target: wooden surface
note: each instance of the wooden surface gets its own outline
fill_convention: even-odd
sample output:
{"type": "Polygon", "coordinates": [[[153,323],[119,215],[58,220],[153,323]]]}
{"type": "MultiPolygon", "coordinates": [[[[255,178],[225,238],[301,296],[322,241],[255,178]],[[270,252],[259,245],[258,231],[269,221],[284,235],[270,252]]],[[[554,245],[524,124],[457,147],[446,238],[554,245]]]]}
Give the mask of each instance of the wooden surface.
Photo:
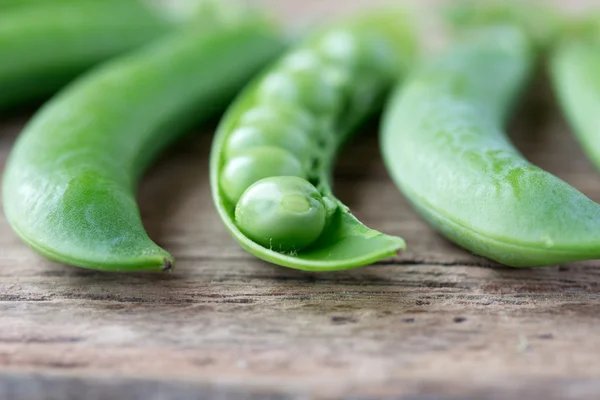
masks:
{"type": "MultiPolygon", "coordinates": [[[[336,170],[336,192],[363,222],[380,231],[405,237],[410,249],[396,258],[354,271],[322,274],[304,273],[276,267],[250,257],[230,238],[217,217],[209,193],[207,165],[210,134],[193,135],[179,144],[148,174],[141,187],[139,198],[146,227],[153,238],[178,258],[177,270],[167,275],[119,275],[89,271],[47,262],[21,243],[0,216],[0,399],[229,399],[396,398],[418,400],[599,398],[600,262],[591,262],[537,269],[508,270],[471,255],[440,238],[410,208],[392,184],[380,161],[375,127],[370,128],[345,150],[336,170]]],[[[573,139],[542,79],[510,128],[511,135],[528,158],[600,201],[600,174],[594,171],[573,139]]],[[[2,166],[17,134],[30,114],[0,117],[0,161],[2,166]]],[[[328,2],[272,2],[291,16],[328,2]]]]}

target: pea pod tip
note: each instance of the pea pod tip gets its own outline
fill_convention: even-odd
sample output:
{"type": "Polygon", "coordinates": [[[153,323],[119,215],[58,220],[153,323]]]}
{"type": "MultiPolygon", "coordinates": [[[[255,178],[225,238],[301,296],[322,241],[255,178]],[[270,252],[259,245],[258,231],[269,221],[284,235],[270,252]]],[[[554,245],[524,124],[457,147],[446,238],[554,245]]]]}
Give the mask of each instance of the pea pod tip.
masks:
{"type": "Polygon", "coordinates": [[[174,264],[175,264],[174,260],[168,259],[169,258],[164,258],[163,270],[161,271],[168,273],[172,272],[174,268],[174,264]]]}

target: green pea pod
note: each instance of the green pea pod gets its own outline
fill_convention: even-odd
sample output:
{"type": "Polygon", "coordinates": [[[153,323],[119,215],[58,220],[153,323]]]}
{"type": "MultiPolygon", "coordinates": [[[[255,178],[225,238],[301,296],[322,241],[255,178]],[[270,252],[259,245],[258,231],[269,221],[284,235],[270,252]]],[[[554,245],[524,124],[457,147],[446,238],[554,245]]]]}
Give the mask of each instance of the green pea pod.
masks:
{"type": "Polygon", "coordinates": [[[400,87],[391,98],[385,110],[381,132],[381,148],[388,171],[400,190],[425,220],[447,238],[474,253],[510,266],[541,266],[600,257],[600,206],[563,181],[526,161],[509,140],[503,130],[513,106],[530,79],[535,57],[530,39],[513,25],[472,32],[471,38],[455,43],[440,57],[427,63],[400,87]]]}
{"type": "Polygon", "coordinates": [[[530,0],[526,1],[516,0],[491,1],[469,0],[457,0],[448,3],[444,8],[445,12],[443,16],[446,27],[455,34],[461,35],[462,32],[477,28],[483,28],[501,23],[506,24],[516,25],[525,30],[537,52],[544,51],[554,42],[557,34],[561,31],[564,19],[557,8],[550,6],[547,2],[538,0],[530,0]]]}
{"type": "Polygon", "coordinates": [[[155,10],[136,0],[119,0],[63,2],[57,3],[49,0],[40,4],[20,7],[0,12],[0,109],[15,106],[30,101],[46,99],[80,74],[98,63],[132,50],[156,39],[174,28],[177,24],[155,10]]]}
{"type": "Polygon", "coordinates": [[[25,128],[9,157],[3,181],[4,211],[11,226],[20,237],[35,250],[50,259],[75,266],[112,271],[159,271],[171,269],[174,258],[150,239],[143,228],[135,198],[136,185],[144,171],[160,152],[193,125],[219,114],[253,76],[284,49],[285,44],[279,29],[266,19],[252,17],[243,21],[215,22],[177,32],[135,52],[104,64],[76,81],[44,105],[25,128]]]}
{"type": "Polygon", "coordinates": [[[367,117],[380,110],[390,87],[405,74],[415,49],[414,37],[403,13],[392,10],[388,12],[373,11],[357,17],[348,17],[323,28],[301,41],[250,84],[229,109],[219,127],[211,151],[210,171],[212,196],[217,210],[227,229],[243,248],[260,259],[282,266],[303,270],[320,271],[337,270],[363,266],[394,255],[406,246],[403,239],[382,234],[365,226],[352,215],[347,207],[335,198],[330,185],[332,168],[338,151],[367,117]]]}
{"type": "MultiPolygon", "coordinates": [[[[66,3],[72,3],[88,1],[96,1],[94,0],[0,0],[0,10],[8,9],[12,9],[20,7],[36,7],[50,5],[48,4],[54,5],[66,3]]],[[[108,1],[113,1],[111,0],[105,0],[108,1]]]]}
{"type": "Polygon", "coordinates": [[[549,67],[552,84],[558,101],[578,140],[587,155],[598,169],[600,168],[600,32],[592,32],[574,36],[568,33],[557,44],[552,50],[549,67]]]}

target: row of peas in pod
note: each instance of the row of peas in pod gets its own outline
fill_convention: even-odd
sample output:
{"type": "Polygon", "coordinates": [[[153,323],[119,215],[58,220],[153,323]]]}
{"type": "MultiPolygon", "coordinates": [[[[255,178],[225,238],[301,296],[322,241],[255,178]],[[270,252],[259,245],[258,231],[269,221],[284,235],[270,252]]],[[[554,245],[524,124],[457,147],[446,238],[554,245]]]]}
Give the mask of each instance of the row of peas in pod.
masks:
{"type": "Polygon", "coordinates": [[[600,18],[577,19],[540,6],[472,3],[455,7],[439,21],[446,35],[442,50],[428,51],[425,32],[419,32],[414,16],[400,8],[370,9],[324,22],[291,38],[285,25],[265,10],[229,2],[202,0],[183,12],[134,0],[63,0],[50,3],[40,0],[12,0],[0,4],[0,60],[0,93],[0,107],[6,109],[35,99],[44,103],[24,128],[11,152],[3,178],[4,214],[20,239],[48,259],[84,268],[117,271],[163,271],[172,269],[176,259],[147,236],[134,195],[140,179],[160,154],[194,126],[215,116],[221,119],[211,145],[210,189],[218,217],[238,244],[258,258],[286,267],[319,272],[365,266],[406,249],[405,240],[368,228],[333,194],[331,174],[339,151],[367,120],[381,116],[381,150],[390,177],[413,207],[432,227],[467,250],[510,266],[539,266],[600,257],[600,206],[560,179],[528,162],[510,142],[504,128],[539,65],[548,65],[560,102],[589,156],[600,161],[595,108],[600,107],[600,18]]]}

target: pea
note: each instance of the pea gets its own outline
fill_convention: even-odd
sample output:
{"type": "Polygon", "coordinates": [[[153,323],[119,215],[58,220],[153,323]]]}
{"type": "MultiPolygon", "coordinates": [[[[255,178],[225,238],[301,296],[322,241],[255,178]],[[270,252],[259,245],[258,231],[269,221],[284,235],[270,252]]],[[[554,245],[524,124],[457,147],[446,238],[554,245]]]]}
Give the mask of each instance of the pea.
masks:
{"type": "Polygon", "coordinates": [[[331,115],[340,109],[341,101],[339,94],[335,89],[333,82],[327,80],[327,76],[321,73],[317,68],[316,70],[280,71],[267,76],[260,86],[258,96],[264,104],[270,104],[281,102],[307,109],[316,116],[331,115]]]}
{"type": "Polygon", "coordinates": [[[316,142],[322,140],[329,132],[334,121],[319,115],[315,115],[306,110],[287,103],[269,104],[260,103],[241,115],[237,126],[245,125],[254,126],[268,126],[273,125],[275,129],[278,125],[285,131],[292,130],[296,132],[300,132],[308,138],[310,148],[316,142]]]}
{"type": "Polygon", "coordinates": [[[323,60],[314,51],[308,50],[301,50],[290,54],[283,58],[281,65],[282,69],[290,71],[317,70],[322,67],[323,60]]]}
{"type": "Polygon", "coordinates": [[[326,225],[327,213],[326,207],[322,196],[313,185],[304,179],[290,176],[279,176],[266,178],[258,181],[249,187],[242,195],[235,209],[235,220],[241,231],[254,241],[268,248],[286,252],[296,252],[303,249],[316,241],[322,233],[326,225]]]}
{"type": "Polygon", "coordinates": [[[318,120],[308,112],[297,107],[286,103],[281,103],[277,104],[261,105],[254,108],[249,109],[240,116],[239,123],[241,125],[267,124],[267,125],[279,122],[293,128],[300,130],[308,136],[313,136],[317,135],[318,127],[318,120]]]}
{"type": "Polygon", "coordinates": [[[525,86],[531,81],[534,69],[535,51],[531,37],[512,24],[499,28],[474,29],[468,37],[451,44],[439,57],[424,63],[406,83],[397,87],[385,110],[381,131],[381,148],[387,169],[400,190],[407,197],[414,208],[431,226],[452,241],[471,252],[509,266],[542,266],[600,257],[600,206],[562,180],[528,162],[511,143],[504,131],[509,115],[525,86]]]}
{"type": "MultiPolygon", "coordinates": [[[[399,70],[405,70],[408,66],[405,59],[398,57],[399,53],[395,48],[400,42],[404,45],[411,40],[410,35],[403,27],[402,22],[397,20],[384,25],[379,17],[371,21],[367,16],[367,18],[355,20],[356,25],[364,29],[366,34],[358,35],[354,33],[355,27],[334,31],[327,39],[321,42],[317,50],[325,60],[338,65],[344,65],[346,69],[353,69],[354,73],[371,74],[375,73],[380,76],[392,77],[396,76],[399,70]],[[394,29],[395,25],[399,29],[395,32],[389,32],[389,35],[382,35],[376,32],[368,32],[367,26],[372,23],[381,24],[387,29],[394,29]],[[393,40],[390,36],[406,36],[403,41],[393,40]]],[[[398,17],[391,14],[390,18],[398,17]]]]}
{"type": "Polygon", "coordinates": [[[356,36],[351,30],[337,30],[330,33],[327,37],[322,40],[318,49],[323,54],[325,58],[339,64],[354,64],[359,62],[359,57],[358,44],[356,40],[356,36]]]}
{"type": "Polygon", "coordinates": [[[174,263],[173,256],[153,242],[144,229],[135,197],[136,187],[144,172],[165,149],[193,126],[219,114],[252,77],[285,48],[281,32],[261,16],[236,23],[229,20],[223,25],[211,19],[212,25],[195,26],[180,30],[136,51],[105,63],[79,78],[44,105],[25,127],[11,151],[3,178],[3,205],[5,214],[12,228],[23,241],[47,258],[79,267],[116,271],[162,271],[171,269],[174,263]]]}
{"type": "Polygon", "coordinates": [[[251,185],[261,179],[271,176],[296,176],[301,177],[305,175],[300,161],[293,155],[289,152],[276,147],[266,147],[255,147],[239,153],[234,157],[229,160],[223,169],[221,180],[221,186],[225,195],[232,204],[236,204],[243,192],[251,185]]]}
{"type": "Polygon", "coordinates": [[[390,58],[408,63],[414,55],[410,24],[398,23],[404,13],[393,10],[378,10],[341,20],[311,34],[267,67],[232,104],[220,124],[211,151],[210,172],[213,201],[226,228],[243,248],[259,258],[282,266],[304,270],[321,271],[354,268],[391,256],[406,246],[403,239],[387,235],[367,227],[352,215],[348,207],[334,197],[330,184],[331,170],[340,147],[366,118],[382,108],[381,100],[392,85],[404,77],[405,69],[399,68],[392,74],[380,67],[380,61],[355,45],[374,39],[392,43],[390,58]]]}
{"type": "Polygon", "coordinates": [[[310,148],[310,143],[308,137],[300,130],[292,126],[280,125],[279,127],[273,120],[273,123],[256,124],[248,126],[242,126],[231,133],[226,149],[227,159],[252,147],[274,146],[288,151],[297,156],[299,160],[306,160],[309,154],[310,148]]]}
{"type": "Polygon", "coordinates": [[[303,50],[292,54],[283,60],[282,67],[282,71],[287,71],[294,74],[305,75],[309,75],[318,72],[323,85],[332,89],[338,94],[338,98],[343,97],[346,91],[349,91],[351,86],[357,82],[352,82],[349,66],[342,62],[328,62],[321,57],[314,51],[303,50]]]}

